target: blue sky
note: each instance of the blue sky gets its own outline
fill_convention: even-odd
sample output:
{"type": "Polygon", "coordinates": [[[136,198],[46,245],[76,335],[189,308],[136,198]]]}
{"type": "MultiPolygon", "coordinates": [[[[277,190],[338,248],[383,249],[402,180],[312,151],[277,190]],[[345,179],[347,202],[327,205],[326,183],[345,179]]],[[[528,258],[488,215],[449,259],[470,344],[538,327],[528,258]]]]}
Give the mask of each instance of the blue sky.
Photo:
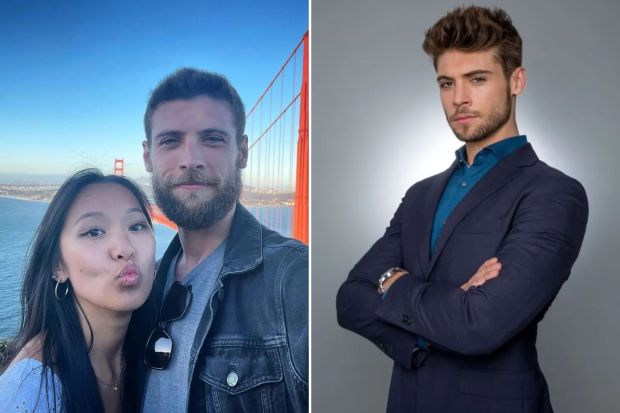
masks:
{"type": "Polygon", "coordinates": [[[166,75],[181,66],[197,67],[225,74],[237,89],[249,110],[308,29],[308,5],[304,0],[258,1],[60,1],[1,0],[0,8],[0,174],[66,175],[85,166],[97,166],[110,173],[114,157],[124,157],[128,176],[145,176],[141,155],[141,142],[144,136],[142,121],[145,105],[151,90],[166,75]]]}

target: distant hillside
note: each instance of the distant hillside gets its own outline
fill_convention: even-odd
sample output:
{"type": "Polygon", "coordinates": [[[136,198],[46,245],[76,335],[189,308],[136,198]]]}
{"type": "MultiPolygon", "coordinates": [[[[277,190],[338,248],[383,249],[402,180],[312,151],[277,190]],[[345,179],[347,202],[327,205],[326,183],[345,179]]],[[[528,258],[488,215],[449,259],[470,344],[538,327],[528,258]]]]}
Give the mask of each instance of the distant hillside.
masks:
{"type": "Polygon", "coordinates": [[[35,175],[13,174],[6,174],[0,173],[0,184],[5,185],[58,185],[62,183],[66,178],[66,176],[60,175],[35,175]]]}
{"type": "MultiPolygon", "coordinates": [[[[0,173],[0,185],[59,185],[63,183],[68,176],[66,175],[41,175],[35,174],[31,175],[23,174],[12,174],[0,173]]],[[[150,177],[143,176],[136,178],[131,178],[143,185],[150,182],[150,177]]]]}

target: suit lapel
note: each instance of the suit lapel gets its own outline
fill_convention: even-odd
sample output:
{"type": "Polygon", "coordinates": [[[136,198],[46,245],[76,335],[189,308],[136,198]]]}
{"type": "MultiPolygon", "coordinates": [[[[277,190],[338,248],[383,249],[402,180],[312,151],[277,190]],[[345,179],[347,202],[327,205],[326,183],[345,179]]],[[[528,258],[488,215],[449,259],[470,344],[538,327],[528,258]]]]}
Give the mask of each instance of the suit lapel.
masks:
{"type": "MultiPolygon", "coordinates": [[[[472,209],[515,177],[518,173],[520,167],[532,165],[538,158],[529,143],[501,161],[486,174],[470,191],[455,208],[448,218],[442,230],[430,260],[428,268],[427,277],[428,278],[444,247],[457,225],[472,209]]],[[[427,235],[426,241],[427,249],[430,242],[430,230],[427,235]]],[[[433,215],[439,199],[434,203],[433,215]]],[[[434,215],[429,221],[431,226],[434,215]]],[[[445,181],[442,187],[442,193],[445,186],[445,181]]]]}
{"type": "Polygon", "coordinates": [[[413,245],[420,246],[417,248],[419,256],[418,258],[424,275],[429,273],[430,241],[433,222],[438,203],[446,185],[458,165],[458,161],[454,161],[450,167],[445,171],[436,176],[433,180],[424,200],[421,210],[422,214],[419,221],[423,226],[420,232],[421,238],[413,245]]]}

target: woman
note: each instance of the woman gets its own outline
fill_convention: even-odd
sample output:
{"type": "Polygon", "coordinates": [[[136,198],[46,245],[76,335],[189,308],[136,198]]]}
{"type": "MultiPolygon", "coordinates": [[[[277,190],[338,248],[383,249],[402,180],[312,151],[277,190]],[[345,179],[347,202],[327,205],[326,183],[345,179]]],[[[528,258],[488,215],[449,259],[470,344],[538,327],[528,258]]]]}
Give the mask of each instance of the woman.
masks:
{"type": "Polygon", "coordinates": [[[88,169],[75,174],[62,185],[50,204],[37,232],[31,251],[22,289],[22,325],[12,348],[10,363],[0,378],[0,412],[106,412],[135,411],[138,397],[135,391],[135,371],[128,367],[141,349],[144,337],[137,337],[139,329],[131,326],[138,322],[131,314],[147,300],[153,283],[155,243],[146,197],[135,184],[123,177],[102,174],[98,170],[88,169]]]}

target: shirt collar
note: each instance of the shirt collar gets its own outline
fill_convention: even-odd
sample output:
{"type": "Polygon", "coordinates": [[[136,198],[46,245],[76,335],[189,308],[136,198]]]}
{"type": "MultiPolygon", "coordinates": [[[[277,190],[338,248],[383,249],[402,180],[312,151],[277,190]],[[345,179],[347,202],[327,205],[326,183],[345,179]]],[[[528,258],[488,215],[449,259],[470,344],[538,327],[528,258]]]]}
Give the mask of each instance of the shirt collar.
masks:
{"type": "MultiPolygon", "coordinates": [[[[527,144],[527,139],[526,135],[519,135],[513,137],[507,138],[486,147],[479,152],[474,159],[473,165],[482,165],[488,163],[496,162],[504,158],[509,155],[517,149],[527,144]]],[[[463,144],[455,153],[459,166],[467,166],[467,157],[465,147],[463,144]]]]}
{"type": "MultiPolygon", "coordinates": [[[[222,273],[239,273],[251,270],[260,264],[263,260],[263,231],[260,223],[241,203],[237,202],[230,233],[226,240],[222,273]]],[[[160,262],[158,268],[163,269],[167,269],[182,247],[178,233],[177,233],[171,242],[160,262]]],[[[155,278],[166,278],[165,274],[161,277],[155,278]]]]}

